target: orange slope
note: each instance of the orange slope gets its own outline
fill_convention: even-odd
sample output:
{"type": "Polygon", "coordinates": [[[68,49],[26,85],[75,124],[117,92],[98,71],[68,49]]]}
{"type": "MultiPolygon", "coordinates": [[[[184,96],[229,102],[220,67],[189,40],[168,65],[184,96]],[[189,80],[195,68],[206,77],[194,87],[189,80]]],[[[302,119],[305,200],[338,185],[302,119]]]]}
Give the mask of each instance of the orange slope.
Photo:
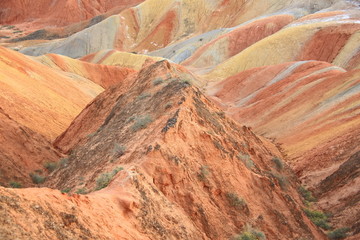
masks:
{"type": "Polygon", "coordinates": [[[51,140],[65,130],[76,115],[96,96],[104,89],[91,81],[76,75],[66,75],[43,65],[19,53],[0,47],[0,100],[3,111],[20,124],[25,126],[51,140]]]}
{"type": "Polygon", "coordinates": [[[359,89],[360,83],[360,70],[347,72],[343,69],[324,62],[305,61],[303,62],[293,62],[247,70],[209,87],[208,92],[212,97],[216,101],[221,105],[237,120],[253,127],[258,133],[274,138],[282,144],[284,149],[292,160],[295,169],[305,175],[312,171],[337,164],[331,160],[337,157],[343,160],[359,148],[355,143],[359,132],[358,127],[360,123],[360,93],[359,89]],[[330,151],[324,146],[331,142],[331,148],[335,151],[330,151]],[[347,149],[345,156],[339,148],[341,144],[341,149],[347,149]],[[343,136],[354,141],[344,141],[343,136]],[[316,158],[317,164],[311,163],[316,158]]]}
{"type": "Polygon", "coordinates": [[[215,39],[204,45],[194,52],[191,57],[182,62],[183,65],[197,68],[208,67],[213,67],[221,63],[242,51],[253,44],[268,36],[273,34],[294,20],[294,16],[283,14],[259,19],[235,28],[235,29],[215,39]]]}
{"type": "Polygon", "coordinates": [[[61,155],[55,150],[50,141],[41,135],[22,125],[17,122],[4,112],[0,106],[0,161],[1,159],[0,182],[1,186],[11,187],[11,184],[18,183],[23,187],[28,187],[33,185],[33,184],[28,174],[38,171],[41,176],[45,176],[49,173],[44,169],[44,164],[57,162],[61,155]]]}
{"type": "Polygon", "coordinates": [[[120,83],[130,75],[136,74],[137,72],[135,69],[126,67],[116,66],[111,66],[99,64],[89,63],[88,62],[70,58],[65,56],[53,54],[47,54],[34,59],[45,65],[58,70],[68,73],[72,73],[80,76],[90,80],[104,88],[108,88],[109,87],[120,83]]]}

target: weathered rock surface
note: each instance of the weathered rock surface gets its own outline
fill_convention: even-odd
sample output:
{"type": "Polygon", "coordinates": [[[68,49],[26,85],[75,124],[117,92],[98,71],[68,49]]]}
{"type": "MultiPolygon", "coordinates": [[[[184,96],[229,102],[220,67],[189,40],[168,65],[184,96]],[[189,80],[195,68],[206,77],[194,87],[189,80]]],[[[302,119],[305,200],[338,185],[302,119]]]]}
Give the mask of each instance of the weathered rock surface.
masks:
{"type": "MultiPolygon", "coordinates": [[[[115,238],[134,239],[227,239],[240,232],[246,223],[262,231],[271,239],[295,239],[305,236],[316,239],[325,239],[323,235],[311,224],[302,211],[295,183],[288,168],[278,170],[271,159],[282,154],[270,142],[258,137],[249,130],[224,116],[200,91],[184,80],[191,80],[191,76],[175,65],[162,61],[144,68],[126,92],[122,93],[121,86],[108,89],[95,100],[74,122],[75,128],[83,125],[76,122],[87,122],[90,117],[98,130],[73,146],[66,163],[51,175],[44,185],[72,192],[92,192],[85,196],[60,194],[57,190],[41,189],[12,190],[1,188],[2,214],[5,220],[0,229],[1,236],[23,238],[64,238],[77,239],[81,236],[90,239],[111,239],[115,238]],[[109,174],[118,167],[124,168],[113,175],[108,187],[99,191],[99,179],[105,172],[109,174]],[[100,107],[99,103],[114,98],[114,104],[100,107]],[[94,116],[93,111],[103,109],[103,114],[94,116]],[[155,82],[160,76],[163,82],[155,82]]],[[[56,146],[62,149],[64,139],[78,137],[68,130],[56,146]]]]}

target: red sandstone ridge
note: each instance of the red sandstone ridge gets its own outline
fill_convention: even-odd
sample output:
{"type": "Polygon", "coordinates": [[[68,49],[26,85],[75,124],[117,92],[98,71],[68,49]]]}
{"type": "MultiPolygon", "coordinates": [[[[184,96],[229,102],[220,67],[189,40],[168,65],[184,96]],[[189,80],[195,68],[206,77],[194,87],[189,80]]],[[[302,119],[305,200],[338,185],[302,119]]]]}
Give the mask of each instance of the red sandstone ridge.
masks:
{"type": "MultiPolygon", "coordinates": [[[[125,92],[118,86],[107,90],[85,109],[73,124],[80,132],[83,125],[77,123],[92,120],[97,130],[71,147],[71,153],[64,164],[50,176],[44,186],[60,189],[72,193],[89,193],[85,196],[74,194],[61,194],[55,190],[44,189],[40,191],[36,189],[15,190],[0,188],[1,196],[0,201],[4,207],[7,221],[0,228],[0,236],[21,238],[62,238],[76,239],[82,236],[89,239],[227,239],[241,232],[246,224],[262,232],[270,239],[295,239],[302,237],[325,239],[323,234],[306,218],[301,208],[301,200],[296,191],[296,183],[287,167],[278,170],[271,159],[275,156],[281,157],[281,153],[269,142],[255,135],[248,129],[229,119],[206,98],[199,90],[188,83],[192,78],[180,68],[165,61],[161,61],[144,68],[125,92]],[[103,105],[106,99],[113,99],[113,104],[103,105]],[[94,115],[95,110],[102,110],[101,115],[94,115]],[[109,175],[107,182],[100,180],[109,175]]],[[[77,138],[73,131],[67,131],[56,145],[62,150],[65,138],[77,138]]]]}

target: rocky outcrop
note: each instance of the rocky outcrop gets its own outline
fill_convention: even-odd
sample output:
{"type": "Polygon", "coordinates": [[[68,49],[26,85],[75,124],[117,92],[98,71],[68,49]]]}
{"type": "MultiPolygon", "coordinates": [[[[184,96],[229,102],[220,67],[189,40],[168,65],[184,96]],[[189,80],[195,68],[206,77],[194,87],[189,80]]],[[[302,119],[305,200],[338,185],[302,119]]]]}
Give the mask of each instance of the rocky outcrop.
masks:
{"type": "MultiPolygon", "coordinates": [[[[188,73],[181,71],[181,67],[161,61],[144,68],[126,91],[108,89],[101,95],[74,121],[73,127],[79,129],[91,118],[97,130],[73,146],[65,164],[51,175],[44,185],[72,192],[90,193],[85,196],[75,194],[61,195],[58,191],[43,189],[39,199],[38,189],[20,191],[0,189],[3,203],[2,214],[6,214],[7,220],[0,230],[1,236],[31,237],[54,238],[79,238],[80,234],[88,238],[107,239],[115,238],[136,239],[142,238],[159,239],[228,239],[242,231],[246,223],[262,231],[269,239],[296,239],[301,236],[318,239],[324,239],[323,235],[310,223],[301,210],[300,199],[296,191],[296,185],[288,168],[278,169],[271,158],[282,155],[271,143],[255,135],[248,129],[229,119],[218,109],[196,88],[189,83],[192,79],[188,73]],[[33,219],[24,217],[30,213],[38,219],[31,226],[41,231],[23,228],[33,219]],[[114,104],[99,106],[102,101],[113,98],[114,104]],[[102,114],[94,115],[94,111],[102,109],[102,114]],[[106,182],[102,181],[105,176],[111,176],[106,182]],[[96,231],[101,223],[102,231],[96,231]],[[14,230],[10,234],[8,225],[14,230]]],[[[56,146],[62,150],[65,138],[77,138],[73,131],[66,131],[56,146]]]]}
{"type": "Polygon", "coordinates": [[[320,195],[324,194],[334,189],[340,188],[341,187],[355,179],[360,176],[360,152],[357,152],[357,153],[353,155],[346,161],[342,164],[340,166],[336,171],[322,181],[320,183],[316,190],[316,192],[320,195]]]}
{"type": "Polygon", "coordinates": [[[360,152],[357,152],[344,162],[340,166],[337,170],[320,182],[314,189],[319,199],[321,199],[320,204],[321,207],[333,215],[332,220],[333,224],[340,226],[349,228],[352,233],[351,235],[356,235],[360,234],[359,216],[360,212],[359,204],[360,200],[360,193],[358,189],[360,172],[360,152]]]}

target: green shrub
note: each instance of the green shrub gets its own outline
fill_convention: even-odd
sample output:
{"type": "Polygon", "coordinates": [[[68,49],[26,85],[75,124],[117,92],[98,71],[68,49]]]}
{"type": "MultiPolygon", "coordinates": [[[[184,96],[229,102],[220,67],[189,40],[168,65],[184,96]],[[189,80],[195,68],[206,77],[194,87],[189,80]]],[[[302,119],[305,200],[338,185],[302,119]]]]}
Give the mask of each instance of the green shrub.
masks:
{"type": "Polygon", "coordinates": [[[200,169],[200,173],[199,171],[198,176],[199,180],[204,181],[206,180],[207,176],[209,173],[209,167],[207,166],[201,166],[200,169]]]}
{"type": "Polygon", "coordinates": [[[277,157],[274,157],[272,160],[275,164],[278,170],[282,170],[284,167],[284,165],[281,159],[277,157]]]}
{"type": "Polygon", "coordinates": [[[126,123],[129,123],[134,121],[135,120],[135,116],[133,116],[129,117],[126,121],[126,123]]]}
{"type": "Polygon", "coordinates": [[[288,182],[287,178],[284,176],[280,174],[278,174],[274,172],[270,172],[270,175],[277,180],[282,190],[285,190],[283,191],[287,190],[288,182]]]}
{"type": "Polygon", "coordinates": [[[45,177],[40,175],[36,173],[31,173],[29,174],[33,182],[33,183],[38,184],[44,183],[46,178],[45,177]]]}
{"type": "Polygon", "coordinates": [[[21,183],[13,181],[9,183],[10,187],[13,188],[21,188],[22,187],[21,183]]]}
{"type": "Polygon", "coordinates": [[[161,78],[158,78],[153,81],[153,85],[156,86],[164,82],[165,81],[161,78]]]}
{"type": "Polygon", "coordinates": [[[187,79],[181,79],[180,82],[185,85],[191,85],[191,81],[187,79]]]}
{"type": "Polygon", "coordinates": [[[71,190],[71,188],[66,188],[60,191],[63,193],[69,193],[71,190]]]}
{"type": "Polygon", "coordinates": [[[106,173],[101,174],[98,178],[96,182],[97,184],[96,190],[99,190],[104,188],[108,186],[112,179],[119,171],[123,170],[123,168],[119,167],[115,169],[112,172],[106,173]]]}
{"type": "Polygon", "coordinates": [[[153,121],[151,117],[148,115],[144,115],[146,116],[142,116],[135,119],[135,122],[131,128],[132,131],[134,132],[139,130],[142,129],[146,128],[148,125],[149,124],[153,121]]]}
{"type": "Polygon", "coordinates": [[[317,200],[312,194],[311,192],[304,187],[302,186],[299,187],[299,192],[304,199],[309,202],[316,202],[317,200]]]}
{"type": "Polygon", "coordinates": [[[228,201],[231,206],[236,208],[240,210],[244,208],[248,204],[246,204],[245,200],[237,196],[237,194],[233,193],[226,193],[226,196],[228,201]]]}
{"type": "Polygon", "coordinates": [[[126,148],[125,146],[117,144],[115,144],[113,150],[113,155],[114,153],[115,157],[119,157],[125,154],[126,148]]]}
{"type": "Polygon", "coordinates": [[[140,94],[137,98],[137,100],[141,100],[145,99],[152,96],[151,95],[150,93],[144,93],[140,94]]]}
{"type": "Polygon", "coordinates": [[[89,191],[85,188],[81,188],[79,189],[74,193],[79,194],[87,194],[88,192],[89,191]]]}
{"type": "Polygon", "coordinates": [[[55,162],[48,162],[44,164],[44,166],[49,172],[53,172],[57,167],[59,165],[55,162]]]}
{"type": "Polygon", "coordinates": [[[313,223],[317,226],[325,230],[329,230],[331,228],[328,223],[328,218],[323,212],[309,209],[304,209],[305,214],[306,214],[313,223]]]}
{"type": "Polygon", "coordinates": [[[264,233],[247,225],[245,228],[245,229],[241,234],[234,237],[233,240],[266,240],[266,237],[264,233]]]}
{"type": "Polygon", "coordinates": [[[336,229],[332,231],[327,234],[330,239],[338,240],[339,239],[343,239],[347,237],[347,232],[351,229],[347,228],[338,228],[340,229],[336,229]]]}
{"type": "Polygon", "coordinates": [[[237,156],[238,159],[241,160],[248,169],[252,169],[253,168],[255,164],[254,163],[251,159],[251,158],[248,154],[244,153],[242,153],[240,152],[237,156]]]}

